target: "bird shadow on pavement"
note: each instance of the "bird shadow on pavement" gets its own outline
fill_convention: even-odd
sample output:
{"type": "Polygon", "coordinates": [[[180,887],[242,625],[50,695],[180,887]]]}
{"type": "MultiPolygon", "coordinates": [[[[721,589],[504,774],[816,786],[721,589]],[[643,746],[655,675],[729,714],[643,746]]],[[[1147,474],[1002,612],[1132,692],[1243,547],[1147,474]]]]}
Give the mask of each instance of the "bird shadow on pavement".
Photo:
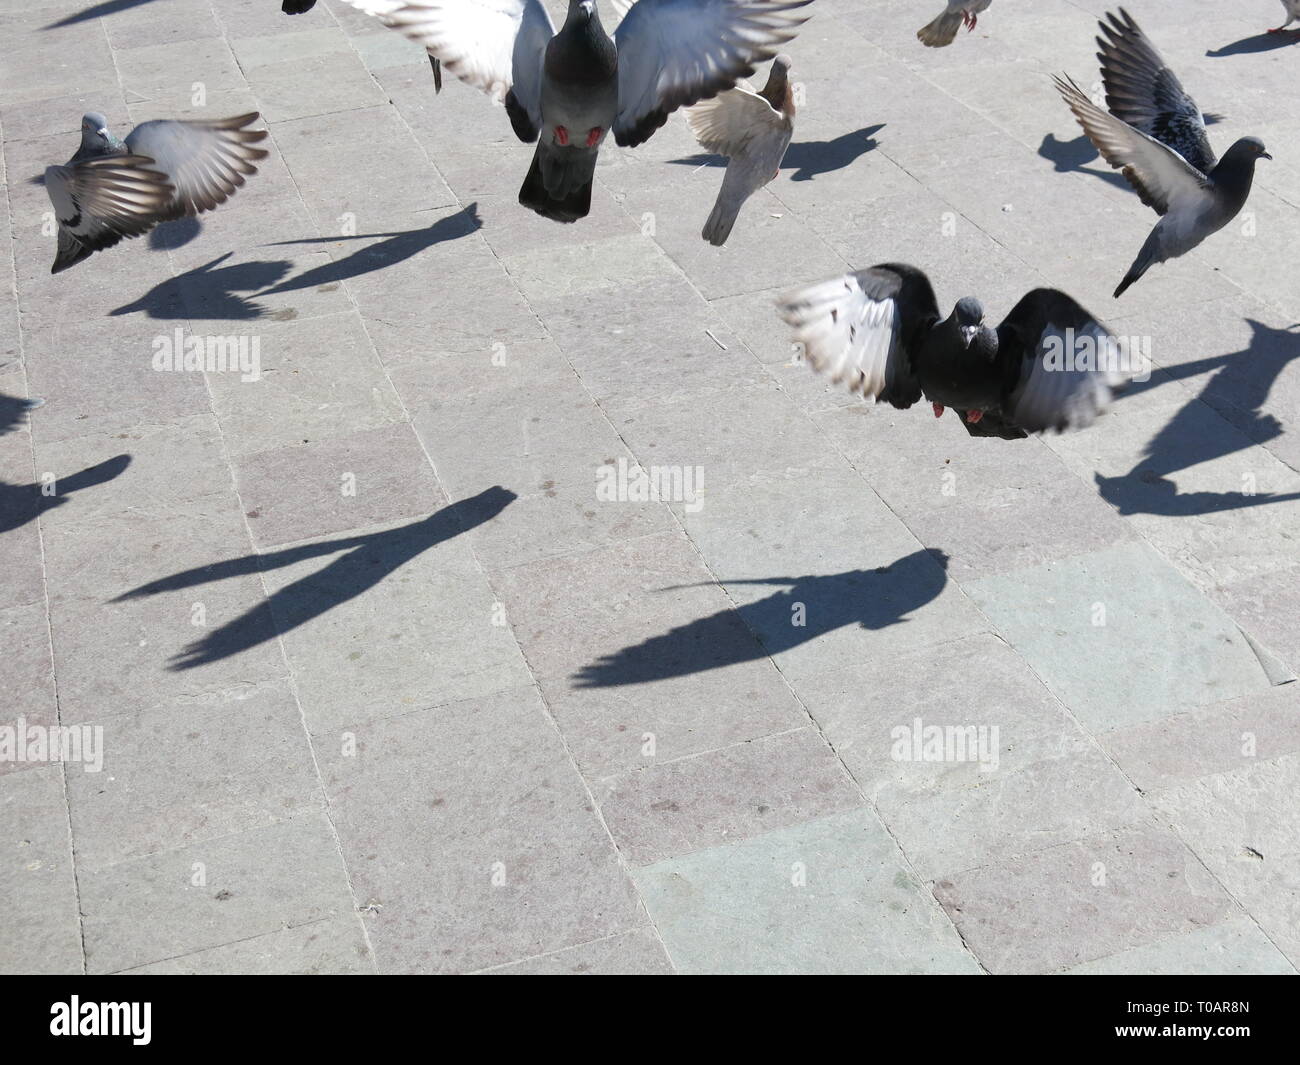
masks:
{"type": "Polygon", "coordinates": [[[103,17],[125,11],[152,1],[150,0],[104,0],[104,2],[98,3],[43,27],[44,30],[55,29],[103,17]]]}
{"type": "Polygon", "coordinates": [[[131,463],[130,455],[122,454],[68,476],[55,478],[51,481],[24,485],[10,484],[0,481],[0,533],[11,531],[35,519],[44,512],[68,502],[68,496],[75,492],[104,483],[120,475],[131,463]]]}
{"type": "Polygon", "coordinates": [[[906,616],[937,597],[945,587],[948,558],[944,551],[922,549],[883,567],[818,576],[800,576],[718,582],[728,588],[746,585],[785,586],[768,597],[701,618],[601,658],[578,671],[573,678],[578,688],[607,687],[650,682],[702,672],[779,654],[845,626],[855,625],[874,631],[910,620],[906,616]]]}
{"type": "MultiPolygon", "coordinates": [[[[1291,362],[1300,357],[1300,337],[1291,329],[1276,329],[1248,319],[1254,335],[1245,350],[1161,369],[1161,380],[1189,378],[1219,366],[1197,397],[1182,406],[1147,444],[1141,457],[1129,473],[1115,477],[1094,474],[1100,495],[1124,514],[1190,516],[1300,499],[1300,493],[1181,492],[1168,475],[1279,438],[1284,431],[1281,421],[1261,410],[1276,379],[1291,362]],[[1211,408],[1222,420],[1212,417],[1203,406],[1211,408]]],[[[1155,385],[1155,380],[1130,385],[1129,393],[1141,392],[1155,385]]]]}
{"type": "Polygon", "coordinates": [[[188,244],[202,232],[202,223],[197,217],[187,216],[171,221],[162,223],[150,231],[148,241],[151,250],[162,251],[178,249],[188,244]]]}
{"type": "Polygon", "coordinates": [[[515,493],[497,485],[476,495],[447,506],[422,519],[392,529],[248,555],[184,571],[135,588],[113,600],[118,603],[234,577],[264,572],[326,555],[345,552],[324,567],[281,588],[238,617],[218,627],[173,657],[168,668],[174,672],[197,667],[235,655],[290,631],[363,594],[419,554],[494,518],[518,497],[515,493]]]}
{"type": "Polygon", "coordinates": [[[301,290],[339,282],[392,266],[440,243],[465,237],[482,227],[474,202],[458,213],[438,219],[427,227],[403,232],[308,238],[265,246],[274,247],[286,244],[336,243],[340,241],[384,238],[343,258],[307,270],[285,281],[294,266],[289,260],[268,260],[222,265],[233,253],[228,253],[183,274],[164,280],[137,300],[109,312],[115,316],[140,312],[157,319],[233,320],[248,321],[276,314],[257,301],[257,297],[301,290]]]}
{"type": "Polygon", "coordinates": [[[1300,31],[1286,31],[1282,32],[1268,32],[1245,38],[1215,50],[1207,50],[1206,56],[1216,58],[1244,54],[1259,53],[1293,45],[1300,44],[1300,31]]]}
{"type": "Polygon", "coordinates": [[[1131,191],[1131,186],[1120,174],[1108,169],[1094,168],[1084,165],[1100,159],[1100,154],[1086,135],[1081,135],[1073,140],[1065,141],[1057,139],[1053,133],[1044,135],[1037,154],[1053,163],[1057,173],[1080,172],[1099,178],[1116,187],[1131,191]]]}
{"type": "Polygon", "coordinates": [[[42,405],[44,401],[39,399],[27,399],[0,393],[0,437],[15,430],[24,423],[30,411],[42,405]]]}
{"type": "MultiPolygon", "coordinates": [[[[873,135],[885,127],[883,123],[846,133],[827,141],[803,141],[790,143],[780,166],[781,171],[794,170],[789,179],[796,181],[812,180],[815,176],[846,168],[862,156],[879,146],[873,135]]],[[[671,160],[672,164],[723,168],[728,164],[725,156],[706,153],[699,153],[686,158],[671,160]]]]}

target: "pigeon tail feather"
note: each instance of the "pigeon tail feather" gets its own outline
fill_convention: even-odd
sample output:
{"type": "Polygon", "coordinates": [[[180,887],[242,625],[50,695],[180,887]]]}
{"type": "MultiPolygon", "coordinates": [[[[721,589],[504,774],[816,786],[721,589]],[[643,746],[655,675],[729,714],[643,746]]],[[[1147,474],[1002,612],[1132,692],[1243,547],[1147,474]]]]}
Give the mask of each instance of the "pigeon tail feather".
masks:
{"type": "Polygon", "coordinates": [[[571,223],[587,216],[590,210],[591,194],[594,177],[594,152],[592,156],[590,171],[585,181],[571,184],[562,193],[551,193],[543,177],[543,164],[541,160],[543,146],[539,145],[519,193],[519,201],[522,205],[551,220],[563,223],[571,223]]]}
{"type": "Polygon", "coordinates": [[[960,27],[964,22],[961,10],[954,11],[946,11],[916,33],[918,38],[926,47],[944,47],[951,44],[954,40],[960,27]]]}

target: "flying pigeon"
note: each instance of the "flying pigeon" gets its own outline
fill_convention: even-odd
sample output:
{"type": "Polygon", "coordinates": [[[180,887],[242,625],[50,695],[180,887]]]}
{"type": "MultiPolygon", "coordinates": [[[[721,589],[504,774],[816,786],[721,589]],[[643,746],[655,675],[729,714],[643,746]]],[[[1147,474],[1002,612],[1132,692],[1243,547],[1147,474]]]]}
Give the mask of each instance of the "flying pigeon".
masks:
{"type": "Polygon", "coordinates": [[[812,0],[637,0],[611,38],[605,33],[594,0],[570,0],[565,21],[557,32],[540,0],[345,0],[419,42],[458,77],[503,101],[514,131],[522,141],[538,145],[518,198],[523,205],[554,221],[572,222],[588,214],[597,152],[611,129],[618,146],[633,147],[648,139],[675,110],[730,88],[793,37],[806,18],[789,14],[812,0]]]}
{"type": "Polygon", "coordinates": [[[58,273],[127,237],[139,236],[162,222],[207,211],[226,201],[257,168],[253,161],[266,157],[268,151],[251,146],[267,137],[266,131],[245,128],[260,117],[257,112],[213,121],[148,121],[136,127],[122,142],[113,135],[103,114],[93,112],[83,115],[80,146],[66,165],[47,167],[43,181],[59,222],[57,251],[51,272],[58,273]]]}
{"type": "MultiPolygon", "coordinates": [[[[303,14],[312,9],[316,4],[316,0],[282,0],[282,12],[291,15],[303,14]]],[[[435,85],[435,93],[440,93],[442,86],[441,63],[435,56],[429,56],[435,85]]],[[[397,0],[390,0],[386,4],[384,0],[371,0],[367,6],[368,13],[377,14],[382,7],[391,10],[399,6],[397,0]]]]}
{"type": "Polygon", "coordinates": [[[904,410],[925,396],[937,417],[952,406],[970,435],[1018,439],[1032,432],[1083,428],[1093,422],[1131,375],[1129,348],[1065,292],[1037,288],[1024,296],[996,329],[984,324],[984,307],[970,296],[960,299],[947,319],[941,316],[931,282],[919,268],[890,262],[806,287],[778,299],[781,316],[794,330],[794,337],[811,366],[866,397],[904,410]]]}
{"type": "Polygon", "coordinates": [[[1106,36],[1097,39],[1109,114],[1093,103],[1072,80],[1055,77],[1056,86],[1090,140],[1110,165],[1119,169],[1145,203],[1162,216],[1114,293],[1116,299],[1152,266],[1187,253],[1234,218],[1244,206],[1250,191],[1257,159],[1272,159],[1258,137],[1242,137],[1216,162],[1199,108],[1124,8],[1100,24],[1106,36]]]}
{"type": "Polygon", "coordinates": [[[993,0],[947,0],[947,9],[916,33],[918,38],[927,47],[943,47],[952,43],[956,36],[959,26],[965,24],[969,33],[976,27],[979,13],[987,9],[993,0]]]}
{"type": "Polygon", "coordinates": [[[1292,21],[1300,18],[1300,0],[1281,0],[1287,15],[1287,20],[1279,27],[1269,29],[1268,33],[1276,33],[1285,31],[1292,21]]]}
{"type": "Polygon", "coordinates": [[[792,137],[795,106],[788,77],[791,61],[786,55],[778,55],[774,61],[766,85],[757,93],[748,82],[740,81],[736,87],[690,107],[685,112],[691,130],[704,150],[730,157],[721,188],[701,235],[713,246],[723,246],[742,206],[753,193],[778,176],[780,164],[792,137]]]}

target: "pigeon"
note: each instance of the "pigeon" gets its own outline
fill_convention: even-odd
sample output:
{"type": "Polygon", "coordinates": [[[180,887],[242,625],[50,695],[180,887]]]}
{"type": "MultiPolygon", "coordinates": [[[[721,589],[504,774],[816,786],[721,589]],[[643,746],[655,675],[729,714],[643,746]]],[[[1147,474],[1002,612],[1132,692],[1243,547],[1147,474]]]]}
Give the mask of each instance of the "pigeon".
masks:
{"type": "MultiPolygon", "coordinates": [[[[282,11],[287,14],[294,15],[305,13],[315,6],[317,0],[282,0],[282,11]]],[[[429,60],[432,70],[435,87],[435,93],[440,93],[442,86],[441,62],[435,56],[429,56],[429,60]]],[[[397,0],[390,0],[386,4],[384,0],[370,0],[368,13],[377,14],[381,7],[390,10],[398,6],[397,0]]]]}
{"type": "Polygon", "coordinates": [[[1290,24],[1297,19],[1300,19],[1300,0],[1281,0],[1288,18],[1281,26],[1269,29],[1268,33],[1277,33],[1285,31],[1290,24]]]}
{"type": "Polygon", "coordinates": [[[738,82],[736,87],[686,109],[685,114],[692,133],[705,150],[729,157],[721,189],[700,235],[713,246],[722,246],[727,240],[741,207],[754,192],[778,176],[780,164],[792,138],[795,105],[788,77],[791,61],[786,55],[778,55],[774,60],[766,86],[758,93],[747,81],[738,82]]]}
{"type": "Polygon", "coordinates": [[[969,33],[976,27],[979,13],[987,9],[993,0],[947,0],[947,9],[917,33],[917,38],[928,47],[943,47],[952,43],[956,36],[959,26],[965,24],[969,33]]]}
{"type": "Polygon", "coordinates": [[[1092,143],[1111,166],[1119,169],[1145,203],[1162,216],[1114,293],[1117,299],[1152,266],[1187,253],[1234,218],[1248,199],[1257,160],[1272,158],[1259,138],[1246,136],[1236,141],[1218,162],[1211,148],[1201,111],[1124,8],[1100,22],[1106,38],[1097,38],[1109,113],[1096,106],[1070,78],[1055,77],[1056,86],[1092,143]]]}
{"type": "Polygon", "coordinates": [[[631,5],[611,39],[604,29],[594,0],[570,0],[565,20],[558,33],[540,0],[345,0],[419,42],[453,74],[503,101],[515,135],[538,146],[518,196],[521,203],[544,217],[568,224],[588,215],[598,150],[612,129],[617,145],[633,148],[651,137],[673,111],[728,89],[793,37],[806,18],[790,14],[812,0],[641,0],[631,5]]]}
{"type": "Polygon", "coordinates": [[[207,211],[226,201],[257,168],[253,161],[266,157],[268,151],[251,146],[267,137],[266,131],[246,128],[260,117],[256,112],[221,120],[185,121],[160,120],[141,123],[122,142],[113,135],[103,114],[93,112],[83,115],[80,146],[66,165],[47,167],[43,180],[59,224],[56,256],[51,273],[59,273],[127,237],[139,236],[162,222],[207,211]]]}
{"type": "Polygon", "coordinates": [[[777,300],[782,319],[793,328],[795,341],[812,367],[869,399],[906,409],[925,396],[938,418],[951,406],[970,435],[1018,440],[1033,432],[1083,428],[1092,423],[1131,376],[1129,347],[1066,293],[1044,287],[1027,292],[996,329],[984,324],[984,307],[974,296],[960,299],[947,319],[941,316],[931,282],[921,270],[905,264],[886,263],[796,290],[777,300]]]}

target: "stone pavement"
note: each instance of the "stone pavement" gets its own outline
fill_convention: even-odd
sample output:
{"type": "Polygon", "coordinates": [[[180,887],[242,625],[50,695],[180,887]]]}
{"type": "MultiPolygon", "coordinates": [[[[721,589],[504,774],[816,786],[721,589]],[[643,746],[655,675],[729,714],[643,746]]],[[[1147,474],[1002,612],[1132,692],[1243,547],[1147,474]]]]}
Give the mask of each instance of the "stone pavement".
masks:
{"type": "Polygon", "coordinates": [[[565,228],[514,203],[530,153],[487,99],[454,79],[436,97],[420,50],[333,0],[292,19],[272,0],[4,0],[0,100],[4,171],[0,394],[48,401],[1,436],[0,727],[89,726],[83,763],[0,763],[0,968],[21,972],[1295,972],[1300,941],[1300,640],[1300,330],[1300,118],[1294,105],[1300,45],[1257,35],[1282,19],[1276,1],[1130,0],[1130,8],[1207,111],[1216,148],[1252,132],[1269,144],[1246,215],[1185,259],[1155,269],[1118,303],[1108,296],[1155,219],[1088,147],[1048,78],[1062,69],[1090,87],[1098,0],[1000,1],[949,49],[927,51],[912,36],[942,0],[816,0],[813,20],[790,48],[803,104],[782,177],[751,201],[722,251],[698,239],[722,172],[696,149],[679,115],[639,150],[604,149],[590,218],[565,228]],[[1089,432],[1038,441],[971,441],[952,417],[870,408],[795,364],[772,297],[784,288],[894,258],[924,267],[945,304],[975,292],[997,319],[1032,285],[1062,286],[1124,333],[1149,338],[1157,371],[1089,432]],[[82,111],[103,110],[120,133],[145,118],[262,112],[272,154],[244,190],[199,225],[179,222],[51,278],[45,191],[29,179],[73,152],[82,111]],[[256,342],[261,377],[153,369],[177,331],[256,342]],[[636,500],[639,471],[703,477],[694,499],[636,500]],[[933,750],[920,725],[973,728],[933,750]],[[607,467],[627,469],[624,499],[600,490],[607,467]]]}

